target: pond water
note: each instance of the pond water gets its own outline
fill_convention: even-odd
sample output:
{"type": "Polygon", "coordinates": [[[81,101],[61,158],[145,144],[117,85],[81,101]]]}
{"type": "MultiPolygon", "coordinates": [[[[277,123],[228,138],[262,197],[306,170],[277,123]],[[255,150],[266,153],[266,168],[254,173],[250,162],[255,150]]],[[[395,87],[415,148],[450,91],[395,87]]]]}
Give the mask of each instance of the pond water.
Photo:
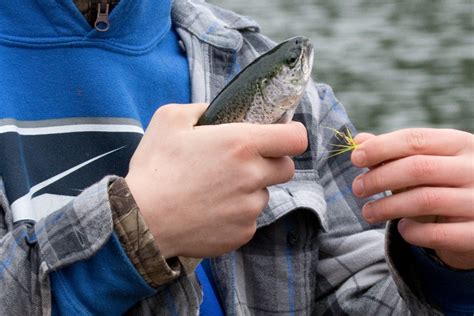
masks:
{"type": "Polygon", "coordinates": [[[342,0],[258,0],[250,1],[212,0],[208,2],[254,17],[262,27],[262,32],[276,41],[280,41],[295,35],[304,35],[310,38],[315,46],[315,64],[313,72],[313,79],[332,85],[338,98],[345,106],[357,129],[378,133],[411,126],[451,127],[474,132],[474,0],[400,0],[396,1],[342,0]]]}

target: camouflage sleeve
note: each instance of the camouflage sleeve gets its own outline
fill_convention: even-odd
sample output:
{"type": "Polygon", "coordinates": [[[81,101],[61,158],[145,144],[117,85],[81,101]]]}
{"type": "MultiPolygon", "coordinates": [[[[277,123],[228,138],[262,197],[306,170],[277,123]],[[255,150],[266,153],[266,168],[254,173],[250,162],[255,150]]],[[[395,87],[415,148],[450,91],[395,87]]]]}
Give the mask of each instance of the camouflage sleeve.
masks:
{"type": "Polygon", "coordinates": [[[118,178],[109,187],[109,196],[113,217],[114,229],[117,234],[120,241],[132,263],[145,280],[153,287],[157,288],[158,286],[171,281],[179,276],[180,272],[180,264],[178,258],[172,258],[167,261],[161,255],[158,247],[152,234],[149,230],[127,185],[126,181],[122,178],[118,178]]]}
{"type": "Polygon", "coordinates": [[[128,256],[138,271],[149,284],[156,287],[177,278],[184,267],[185,274],[193,272],[198,261],[190,258],[177,258],[167,261],[162,258],[151,234],[143,221],[123,179],[108,177],[88,188],[67,205],[36,223],[30,222],[13,223],[9,204],[2,189],[0,192],[0,299],[2,303],[0,315],[49,315],[51,311],[51,288],[49,273],[93,256],[109,240],[114,228],[128,256]]]}

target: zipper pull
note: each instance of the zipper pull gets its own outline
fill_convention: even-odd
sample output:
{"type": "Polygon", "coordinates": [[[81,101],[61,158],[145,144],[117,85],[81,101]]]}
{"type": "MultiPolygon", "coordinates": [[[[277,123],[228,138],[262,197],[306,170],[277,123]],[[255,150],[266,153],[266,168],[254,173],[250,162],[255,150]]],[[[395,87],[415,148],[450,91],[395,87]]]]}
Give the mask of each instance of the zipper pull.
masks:
{"type": "Polygon", "coordinates": [[[108,31],[110,27],[109,16],[109,3],[103,3],[106,1],[102,1],[98,3],[97,4],[97,15],[96,20],[94,24],[95,29],[100,32],[104,32],[108,31]],[[102,12],[102,4],[105,4],[105,12],[102,12]]]}

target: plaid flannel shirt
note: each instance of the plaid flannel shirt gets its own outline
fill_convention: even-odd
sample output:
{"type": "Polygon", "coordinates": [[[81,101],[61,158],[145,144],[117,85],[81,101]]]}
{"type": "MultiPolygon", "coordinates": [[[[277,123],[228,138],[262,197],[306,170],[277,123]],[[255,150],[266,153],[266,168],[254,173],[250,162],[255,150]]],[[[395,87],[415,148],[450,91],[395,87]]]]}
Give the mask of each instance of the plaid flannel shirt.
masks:
{"type": "MultiPolygon", "coordinates": [[[[304,124],[308,129],[309,147],[305,153],[295,158],[296,174],[290,182],[269,188],[270,202],[257,220],[258,229],[253,239],[240,249],[211,260],[212,273],[226,313],[230,315],[270,314],[299,315],[348,314],[352,315],[397,314],[433,315],[441,313],[427,303],[413,268],[407,246],[397,233],[396,223],[389,223],[386,229],[379,225],[368,225],[361,216],[361,207],[366,201],[352,196],[351,181],[363,171],[353,167],[347,154],[329,158],[329,153],[337,139],[328,127],[340,130],[353,129],[341,104],[336,100],[330,86],[311,82],[294,118],[304,124]]],[[[2,314],[25,315],[51,314],[51,291],[48,275],[50,271],[92,256],[109,238],[113,229],[111,211],[107,191],[111,178],[107,178],[88,189],[60,210],[46,217],[33,226],[27,224],[13,225],[11,211],[0,187],[0,271],[1,275],[0,294],[2,314]]],[[[259,27],[253,20],[199,1],[174,0],[172,19],[187,52],[192,82],[192,98],[194,102],[209,102],[228,81],[253,59],[273,46],[272,42],[259,33],[259,27]]],[[[159,287],[156,295],[140,302],[129,311],[129,315],[197,315],[203,293],[191,271],[159,287]]]]}

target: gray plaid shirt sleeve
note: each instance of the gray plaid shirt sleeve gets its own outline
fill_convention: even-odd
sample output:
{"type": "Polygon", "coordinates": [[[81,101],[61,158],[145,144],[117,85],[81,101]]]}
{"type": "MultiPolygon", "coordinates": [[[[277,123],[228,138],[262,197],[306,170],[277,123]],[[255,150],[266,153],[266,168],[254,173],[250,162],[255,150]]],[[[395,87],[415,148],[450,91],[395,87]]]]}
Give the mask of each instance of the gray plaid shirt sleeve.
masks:
{"type": "Polygon", "coordinates": [[[51,291],[48,273],[64,266],[92,256],[109,238],[113,229],[111,212],[107,197],[107,189],[110,178],[105,178],[100,182],[87,189],[76,198],[61,209],[40,220],[36,224],[21,222],[13,225],[11,212],[4,193],[0,189],[0,225],[1,229],[0,250],[0,299],[2,303],[0,307],[0,315],[49,315],[51,311],[51,291]]]}

